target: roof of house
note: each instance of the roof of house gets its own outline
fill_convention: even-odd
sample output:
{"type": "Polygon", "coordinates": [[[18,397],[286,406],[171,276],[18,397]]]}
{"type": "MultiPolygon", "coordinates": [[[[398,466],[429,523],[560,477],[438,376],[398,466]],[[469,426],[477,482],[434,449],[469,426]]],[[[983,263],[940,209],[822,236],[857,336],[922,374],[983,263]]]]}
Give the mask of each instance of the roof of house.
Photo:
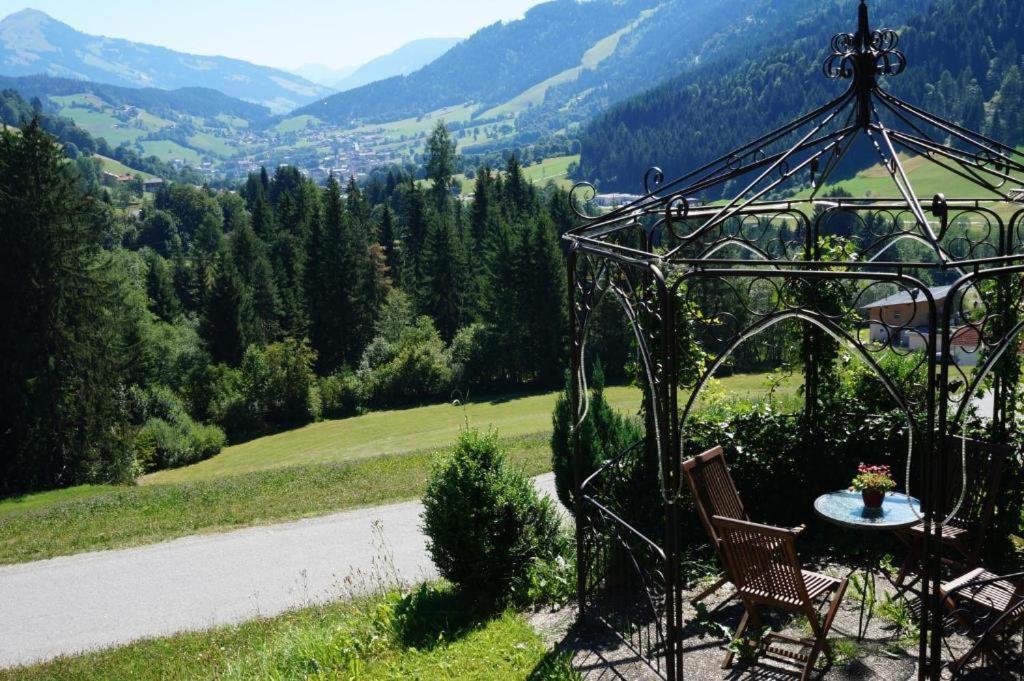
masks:
{"type": "MultiPolygon", "coordinates": [[[[916,297],[911,295],[911,292],[904,290],[869,304],[862,306],[862,309],[868,309],[913,303],[915,300],[923,298],[915,288],[916,297]]],[[[951,286],[929,287],[932,297],[937,301],[945,299],[949,292],[951,286]]]]}

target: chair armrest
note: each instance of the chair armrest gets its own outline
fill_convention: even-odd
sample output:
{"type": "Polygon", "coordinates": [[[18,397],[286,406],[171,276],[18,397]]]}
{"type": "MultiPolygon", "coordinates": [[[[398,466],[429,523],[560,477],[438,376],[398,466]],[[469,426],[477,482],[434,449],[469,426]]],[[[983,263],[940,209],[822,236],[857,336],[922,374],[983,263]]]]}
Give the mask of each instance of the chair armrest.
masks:
{"type": "Polygon", "coordinates": [[[793,533],[798,536],[806,530],[806,524],[802,524],[792,528],[790,528],[793,533]]]}

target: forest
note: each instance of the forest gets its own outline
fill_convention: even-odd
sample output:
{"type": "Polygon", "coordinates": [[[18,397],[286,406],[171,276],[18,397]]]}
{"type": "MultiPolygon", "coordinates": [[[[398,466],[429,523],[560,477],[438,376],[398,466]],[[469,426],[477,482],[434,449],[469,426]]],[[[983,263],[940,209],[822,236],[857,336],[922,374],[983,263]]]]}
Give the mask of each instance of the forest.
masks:
{"type": "MultiPolygon", "coordinates": [[[[566,342],[565,273],[559,235],[574,223],[567,194],[551,186],[540,190],[526,182],[514,155],[501,170],[479,169],[472,203],[454,198],[455,146],[442,123],[429,138],[426,184],[396,170],[375,174],[362,185],[336,177],[319,187],[290,166],[256,173],[235,190],[217,190],[180,183],[167,185],[136,209],[126,210],[80,171],[37,114],[20,130],[0,134],[0,236],[6,245],[0,266],[0,305],[6,320],[0,332],[0,402],[8,406],[0,417],[0,496],[82,483],[128,481],[147,471],[182,465],[216,454],[224,445],[324,418],[337,418],[368,409],[564,385],[563,360],[566,342]]],[[[608,348],[625,347],[621,328],[608,324],[608,348]]]]}
{"type": "MultiPolygon", "coordinates": [[[[833,33],[854,29],[855,14],[838,14],[834,8],[822,7],[816,20],[802,22],[783,31],[775,44],[755,53],[712,62],[613,107],[586,126],[581,135],[582,156],[577,176],[596,182],[601,191],[638,191],[646,168],[657,164],[673,177],[720,156],[839,95],[846,83],[824,79],[820,68],[833,33]]],[[[899,27],[901,49],[907,54],[908,68],[899,76],[883,80],[882,86],[932,112],[1015,145],[1024,142],[1021,112],[1024,108],[1024,85],[1018,35],[1024,25],[1024,4],[1010,0],[939,0],[899,27]]],[[[849,172],[878,161],[869,150],[859,156],[851,154],[849,172]]],[[[877,10],[882,3],[872,5],[873,16],[886,16],[877,10]]]]}

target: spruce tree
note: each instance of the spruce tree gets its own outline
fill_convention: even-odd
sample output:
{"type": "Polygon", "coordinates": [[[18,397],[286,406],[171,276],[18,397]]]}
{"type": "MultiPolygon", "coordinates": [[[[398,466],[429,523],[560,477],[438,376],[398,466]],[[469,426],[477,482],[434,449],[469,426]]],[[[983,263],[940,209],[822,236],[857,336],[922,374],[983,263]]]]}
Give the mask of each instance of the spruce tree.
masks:
{"type": "Polygon", "coordinates": [[[203,333],[214,361],[237,365],[241,360],[243,354],[251,339],[246,337],[246,320],[251,314],[251,301],[241,281],[230,252],[226,247],[222,247],[215,259],[215,273],[213,285],[207,296],[203,327],[203,333]]]}
{"type": "Polygon", "coordinates": [[[432,182],[430,191],[435,209],[440,212],[447,211],[451,199],[453,184],[453,177],[456,171],[456,144],[451,138],[444,120],[440,120],[435,127],[426,143],[426,152],[427,158],[425,164],[426,178],[432,182]]]}
{"type": "Polygon", "coordinates": [[[132,472],[130,451],[124,440],[126,422],[120,399],[126,351],[127,321],[117,298],[117,282],[108,256],[101,251],[101,239],[111,215],[99,200],[83,193],[73,166],[66,162],[55,139],[43,132],[38,119],[32,119],[20,133],[0,132],[0,271],[0,405],[0,496],[89,481],[124,482],[132,472]]]}
{"type": "Polygon", "coordinates": [[[442,337],[450,343],[463,320],[463,309],[466,282],[465,269],[466,262],[461,240],[454,227],[452,217],[432,214],[432,219],[422,259],[424,273],[419,294],[420,308],[433,318],[442,337]]]}

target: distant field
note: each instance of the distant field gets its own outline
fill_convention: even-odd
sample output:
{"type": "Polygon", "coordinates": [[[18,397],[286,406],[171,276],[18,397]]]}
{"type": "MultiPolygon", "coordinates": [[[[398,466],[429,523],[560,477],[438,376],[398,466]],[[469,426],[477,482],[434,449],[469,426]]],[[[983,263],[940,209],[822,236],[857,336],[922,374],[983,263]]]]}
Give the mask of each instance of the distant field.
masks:
{"type": "MultiPolygon", "coordinates": [[[[533,164],[523,168],[524,177],[534,185],[545,186],[549,180],[553,181],[560,187],[564,189],[570,189],[573,183],[567,176],[568,166],[572,163],[578,163],[580,155],[573,155],[554,157],[545,159],[539,164],[533,164]]],[[[476,179],[466,179],[465,174],[457,174],[454,179],[460,182],[462,187],[461,194],[465,196],[471,196],[475,191],[476,179]]]]}
{"type": "Polygon", "coordinates": [[[201,163],[202,155],[195,150],[181,145],[175,142],[168,140],[159,140],[153,141],[145,141],[140,143],[144,151],[144,155],[154,155],[165,161],[171,161],[175,159],[182,159],[188,164],[197,166],[201,163]]]}
{"type": "MultiPolygon", "coordinates": [[[[149,485],[207,480],[224,476],[290,466],[355,461],[385,454],[395,454],[447,446],[455,440],[460,430],[467,425],[485,428],[493,424],[504,438],[550,432],[552,412],[557,392],[538,395],[469,403],[461,407],[446,403],[401,410],[380,411],[346,419],[322,422],[226,448],[222,453],[208,460],[183,468],[161,471],[143,478],[140,484],[149,485]]],[[[628,387],[612,387],[607,390],[608,400],[617,408],[627,411],[636,411],[641,403],[639,390],[628,387]]]]}
{"type": "Polygon", "coordinates": [[[438,121],[443,119],[447,123],[468,121],[476,107],[472,104],[463,104],[463,105],[448,107],[430,112],[422,116],[414,118],[409,118],[381,124],[367,124],[355,129],[355,132],[371,133],[380,132],[393,136],[399,136],[404,135],[410,137],[423,133],[428,133],[436,126],[438,121]]]}
{"type": "Polygon", "coordinates": [[[277,124],[274,128],[277,132],[284,134],[295,132],[299,132],[306,129],[311,123],[315,125],[320,123],[320,119],[311,115],[302,115],[284,119],[277,124]]]}
{"type": "MultiPolygon", "coordinates": [[[[948,171],[920,156],[908,156],[901,153],[900,160],[917,194],[928,198],[937,193],[942,193],[948,198],[995,198],[995,194],[984,190],[963,178],[948,171]]],[[[853,178],[836,182],[825,187],[818,195],[828,194],[828,189],[840,186],[855,197],[899,197],[899,192],[886,169],[879,164],[855,174],[853,178]]],[[[802,199],[810,195],[810,189],[797,195],[802,199]]]]}
{"type": "Polygon", "coordinates": [[[198,133],[187,138],[190,146],[197,148],[222,157],[229,157],[239,152],[240,146],[226,139],[206,133],[198,133]]]}
{"type": "Polygon", "coordinates": [[[142,110],[136,118],[126,122],[120,120],[113,115],[111,107],[93,95],[80,94],[49,98],[60,107],[60,114],[71,119],[79,126],[95,137],[104,137],[113,147],[125,142],[133,142],[151,133],[172,125],[173,123],[142,110]],[[100,107],[99,111],[86,107],[100,107]]]}
{"type": "Polygon", "coordinates": [[[150,179],[157,176],[144,172],[133,169],[114,159],[97,154],[95,156],[99,159],[104,170],[120,175],[129,174],[136,175],[144,179],[150,179]]]}

